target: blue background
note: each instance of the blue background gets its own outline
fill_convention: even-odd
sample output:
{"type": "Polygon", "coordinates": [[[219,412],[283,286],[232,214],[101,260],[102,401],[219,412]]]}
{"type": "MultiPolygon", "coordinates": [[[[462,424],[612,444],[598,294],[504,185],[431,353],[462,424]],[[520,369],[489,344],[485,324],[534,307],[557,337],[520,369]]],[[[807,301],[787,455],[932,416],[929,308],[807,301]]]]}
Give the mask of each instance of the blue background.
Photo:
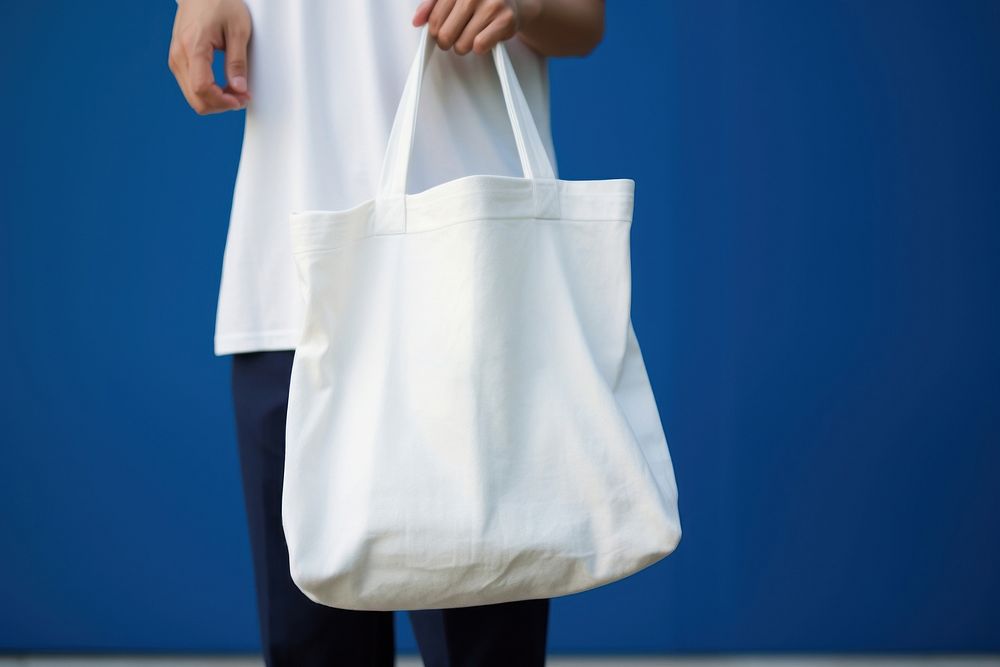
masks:
{"type": "MultiPolygon", "coordinates": [[[[657,3],[609,2],[606,40],[590,58],[552,61],[553,123],[564,178],[634,177],[638,185],[633,232],[634,321],[658,400],[677,472],[684,537],[673,556],[620,583],[553,601],[550,651],[1000,651],[1000,529],[1000,366],[997,288],[1000,269],[1000,2],[963,0],[689,0],[657,3]]],[[[0,649],[250,651],[258,646],[254,595],[228,384],[229,357],[214,358],[211,346],[221,260],[242,131],[242,113],[199,117],[187,107],[166,65],[174,2],[3,3],[0,48],[0,318],[0,649]]],[[[401,651],[415,648],[406,616],[396,615],[401,651]]]]}

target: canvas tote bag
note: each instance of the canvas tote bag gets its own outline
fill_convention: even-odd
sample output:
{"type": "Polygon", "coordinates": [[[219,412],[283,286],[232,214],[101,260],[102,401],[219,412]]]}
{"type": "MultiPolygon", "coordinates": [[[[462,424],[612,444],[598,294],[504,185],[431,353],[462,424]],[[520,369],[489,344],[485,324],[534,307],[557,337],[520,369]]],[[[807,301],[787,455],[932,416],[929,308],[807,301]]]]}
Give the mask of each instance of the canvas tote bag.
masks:
{"type": "Polygon", "coordinates": [[[630,233],[634,182],[628,179],[579,181],[557,180],[503,43],[492,52],[525,176],[469,175],[411,195],[404,192],[424,68],[435,49],[425,27],[391,131],[376,198],[345,211],[293,211],[290,221],[295,262],[306,306],[303,328],[292,366],[288,401],[282,515],[293,581],[312,601],[347,610],[400,610],[458,607],[567,595],[618,580],[657,562],[675,549],[681,537],[674,472],[653,394],[631,321],[630,233]]]}

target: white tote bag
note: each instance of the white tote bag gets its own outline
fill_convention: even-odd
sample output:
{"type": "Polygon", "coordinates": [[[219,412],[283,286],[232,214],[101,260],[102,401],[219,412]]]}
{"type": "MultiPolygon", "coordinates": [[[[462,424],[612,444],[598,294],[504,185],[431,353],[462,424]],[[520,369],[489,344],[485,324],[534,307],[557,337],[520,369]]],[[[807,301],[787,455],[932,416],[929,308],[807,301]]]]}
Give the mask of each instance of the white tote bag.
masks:
{"type": "Polygon", "coordinates": [[[306,308],[302,334],[294,355],[288,402],[282,516],[293,581],[312,601],[347,610],[398,610],[460,607],[573,594],[624,578],[671,554],[681,537],[673,465],[631,319],[630,233],[634,182],[628,179],[579,181],[557,180],[503,44],[492,51],[525,176],[469,175],[414,194],[404,194],[423,71],[435,47],[425,28],[392,127],[376,198],[344,211],[293,211],[290,221],[295,261],[306,308]]]}

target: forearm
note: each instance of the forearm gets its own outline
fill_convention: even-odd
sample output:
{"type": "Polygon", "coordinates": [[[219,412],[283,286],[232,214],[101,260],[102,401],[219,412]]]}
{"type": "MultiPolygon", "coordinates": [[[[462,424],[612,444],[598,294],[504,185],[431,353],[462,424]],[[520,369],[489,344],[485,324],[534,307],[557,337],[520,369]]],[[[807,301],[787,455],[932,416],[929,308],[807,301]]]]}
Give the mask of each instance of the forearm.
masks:
{"type": "Polygon", "coordinates": [[[541,54],[548,56],[583,56],[591,52],[602,40],[604,28],[604,0],[517,0],[520,7],[518,33],[521,39],[541,54]]]}

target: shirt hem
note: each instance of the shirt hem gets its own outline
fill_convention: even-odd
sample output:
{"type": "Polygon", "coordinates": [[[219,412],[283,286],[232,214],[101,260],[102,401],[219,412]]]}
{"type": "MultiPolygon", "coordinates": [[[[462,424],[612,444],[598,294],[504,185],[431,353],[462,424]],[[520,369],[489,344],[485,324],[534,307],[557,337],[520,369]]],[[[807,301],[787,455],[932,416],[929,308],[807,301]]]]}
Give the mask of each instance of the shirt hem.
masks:
{"type": "Polygon", "coordinates": [[[252,333],[245,333],[221,335],[214,336],[214,356],[220,356],[246,352],[281,350],[295,350],[300,336],[300,329],[286,329],[252,333]]]}

